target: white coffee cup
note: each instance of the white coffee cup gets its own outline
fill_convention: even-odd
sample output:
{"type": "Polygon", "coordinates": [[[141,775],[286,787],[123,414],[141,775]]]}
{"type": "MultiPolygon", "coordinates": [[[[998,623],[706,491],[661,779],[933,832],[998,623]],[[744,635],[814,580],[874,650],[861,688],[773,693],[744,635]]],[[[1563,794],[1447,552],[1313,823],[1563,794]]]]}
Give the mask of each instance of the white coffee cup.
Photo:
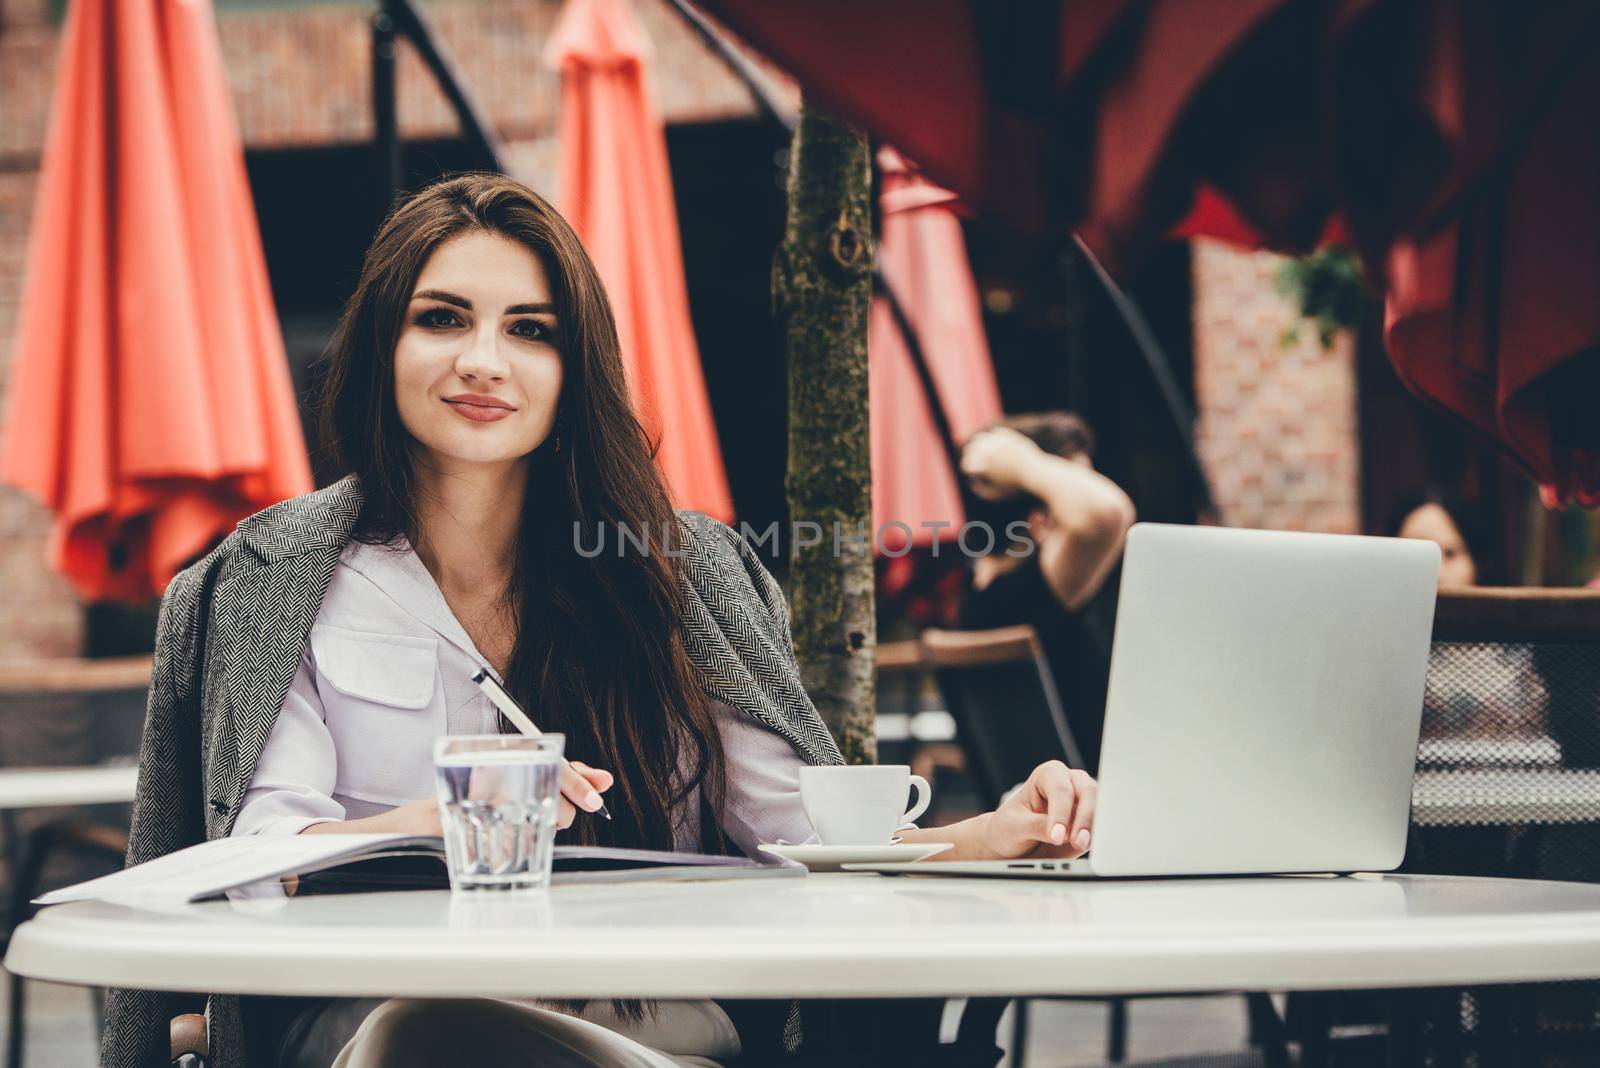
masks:
{"type": "Polygon", "coordinates": [[[911,774],[907,765],[862,765],[854,766],[803,766],[799,772],[802,806],[823,845],[886,845],[897,831],[914,826],[912,822],[926,810],[931,798],[931,788],[923,777],[911,774]],[[910,785],[917,787],[918,799],[909,811],[904,809],[910,785]]]}

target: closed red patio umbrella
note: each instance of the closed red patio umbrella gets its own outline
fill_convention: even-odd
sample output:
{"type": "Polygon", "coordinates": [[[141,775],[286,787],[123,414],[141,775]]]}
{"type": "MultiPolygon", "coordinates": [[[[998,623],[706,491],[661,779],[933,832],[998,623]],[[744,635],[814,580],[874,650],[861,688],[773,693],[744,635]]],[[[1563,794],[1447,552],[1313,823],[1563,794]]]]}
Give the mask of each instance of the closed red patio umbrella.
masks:
{"type": "MultiPolygon", "coordinates": [[[[954,194],[925,180],[891,148],[880,149],[882,231],[877,251],[878,267],[893,290],[915,335],[955,442],[959,443],[1002,416],[1000,399],[959,220],[951,210],[954,194]]],[[[908,544],[920,547],[954,539],[965,518],[960,492],[901,329],[883,297],[878,297],[871,311],[868,340],[874,523],[884,549],[897,554],[908,544]]]]}
{"type": "Polygon", "coordinates": [[[663,127],[647,85],[646,70],[651,48],[628,0],[567,0],[546,50],[546,61],[562,73],[559,200],[561,209],[584,243],[606,287],[617,322],[623,361],[647,431],[660,443],[657,461],[679,506],[700,510],[726,522],[734,516],[691,320],[663,127]]]}
{"type": "Polygon", "coordinates": [[[43,156],[0,458],[0,478],[35,495],[57,514],[49,560],[86,598],[139,600],[160,592],[178,569],[227,534],[241,517],[313,486],[209,4],[200,0],[76,0],[63,32],[51,123],[43,156]]]}

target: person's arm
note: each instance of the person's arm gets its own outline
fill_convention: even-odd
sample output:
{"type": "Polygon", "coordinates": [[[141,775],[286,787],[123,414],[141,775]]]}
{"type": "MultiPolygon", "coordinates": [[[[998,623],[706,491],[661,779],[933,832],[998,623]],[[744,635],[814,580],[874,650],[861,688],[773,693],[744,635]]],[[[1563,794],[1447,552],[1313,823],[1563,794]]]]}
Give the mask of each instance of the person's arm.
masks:
{"type": "MultiPolygon", "coordinates": [[[[348,833],[400,833],[423,836],[441,836],[442,832],[439,800],[429,797],[399,805],[384,812],[353,820],[332,820],[307,823],[297,833],[311,834],[348,833]]],[[[578,808],[570,798],[583,798],[585,810],[593,812],[601,806],[600,794],[612,787],[614,779],[610,772],[575,761],[568,761],[561,773],[560,785],[561,793],[558,797],[557,828],[562,831],[574,822],[578,808]]]]}
{"type": "MultiPolygon", "coordinates": [[[[290,835],[305,833],[399,833],[436,836],[442,834],[437,799],[425,797],[364,818],[346,821],[344,807],[333,798],[338,773],[338,757],[317,686],[314,653],[308,642],[294,680],[259,759],[232,833],[237,836],[251,834],[290,835]]],[[[565,829],[575,817],[576,808],[568,797],[579,797],[590,811],[600,806],[599,792],[612,787],[611,774],[573,761],[562,773],[557,826],[565,829]]]]}
{"type": "Polygon", "coordinates": [[[346,811],[333,797],[337,776],[337,759],[334,743],[325,721],[325,711],[316,684],[313,654],[309,642],[302,654],[296,674],[261,753],[231,833],[235,835],[295,835],[314,825],[342,821],[346,811]]]}
{"type": "MultiPolygon", "coordinates": [[[[141,743],[139,782],[134,804],[126,864],[130,867],[205,840],[203,770],[200,752],[203,722],[198,676],[209,589],[229,548],[220,548],[175,576],[163,595],[157,619],[152,671],[141,743]]],[[[170,1062],[170,1023],[176,1016],[204,1011],[204,996],[113,987],[107,994],[99,1063],[117,1068],[170,1062]]]]}
{"type": "Polygon", "coordinates": [[[771,858],[759,850],[760,844],[785,842],[795,844],[815,843],[816,836],[800,800],[799,772],[805,761],[789,742],[770,727],[718,700],[712,703],[726,760],[726,792],[723,811],[723,832],[751,859],[770,862],[771,858]]]}
{"type": "Polygon", "coordinates": [[[1042,501],[1048,518],[1039,548],[1041,572],[1054,595],[1069,612],[1080,607],[1096,593],[1120,555],[1125,534],[1136,518],[1132,501],[1120,487],[1085,463],[1048,454],[1025,435],[1006,427],[995,427],[975,435],[963,450],[961,468],[977,494],[997,501],[1021,491],[1042,501]]]}
{"type": "Polygon", "coordinates": [[[1069,769],[1060,760],[1040,764],[1021,787],[1010,794],[995,810],[945,827],[911,829],[898,832],[902,842],[952,842],[954,847],[931,858],[940,861],[1040,858],[1074,858],[1086,852],[1091,842],[1098,785],[1083,770],[1069,769]]]}
{"type": "Polygon", "coordinates": [[[1041,571],[1055,596],[1068,611],[1076,611],[1098,591],[1121,554],[1125,537],[1136,517],[1134,505],[1126,493],[1112,481],[1086,465],[1037,451],[1020,470],[1021,486],[1045,503],[1049,519],[1039,547],[1041,571]]]}

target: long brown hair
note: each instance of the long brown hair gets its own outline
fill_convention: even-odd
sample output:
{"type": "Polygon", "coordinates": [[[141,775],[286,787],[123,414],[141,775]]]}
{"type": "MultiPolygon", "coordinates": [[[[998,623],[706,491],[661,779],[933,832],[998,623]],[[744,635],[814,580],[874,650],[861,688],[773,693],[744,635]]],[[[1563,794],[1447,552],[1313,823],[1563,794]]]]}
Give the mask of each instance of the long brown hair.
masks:
{"type": "Polygon", "coordinates": [[[507,600],[519,623],[506,685],[544,730],[565,733],[568,756],[614,772],[617,783],[606,796],[613,822],[580,816],[569,833],[579,842],[670,848],[694,788],[700,787],[700,847],[723,852],[720,818],[725,791],[725,759],[710,707],[684,645],[679,620],[684,593],[675,556],[662,551],[587,554],[576,551],[577,530],[678,531],[669,495],[653,461],[653,448],[629,401],[615,322],[601,281],[575,233],[548,202],[512,178],[468,173],[427,187],[395,207],[375,238],[326,357],[320,407],[321,437],[341,469],[358,475],[366,503],[354,537],[374,545],[417,532],[409,438],[400,421],[395,397],[394,354],[417,277],[437,247],[463,232],[484,231],[518,242],[540,257],[550,278],[564,371],[554,430],[532,458],[507,600]]]}

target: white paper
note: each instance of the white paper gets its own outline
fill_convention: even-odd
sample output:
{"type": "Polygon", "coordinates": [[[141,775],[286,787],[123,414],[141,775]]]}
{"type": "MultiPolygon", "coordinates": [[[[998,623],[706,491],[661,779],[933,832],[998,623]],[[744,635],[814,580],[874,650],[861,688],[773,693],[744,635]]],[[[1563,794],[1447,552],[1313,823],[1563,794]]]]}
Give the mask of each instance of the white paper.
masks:
{"type": "MultiPolygon", "coordinates": [[[[48,893],[33,902],[42,906],[85,900],[100,900],[148,906],[184,904],[295,874],[306,874],[386,851],[401,849],[443,854],[442,838],[402,834],[328,834],[288,836],[248,835],[218,839],[181,849],[116,873],[48,893]]],[[[746,858],[604,847],[557,846],[554,850],[558,881],[625,881],[658,875],[663,878],[713,877],[769,868],[746,858]],[[586,861],[635,861],[647,867],[605,871],[584,871],[586,861]]],[[[247,891],[236,896],[267,896],[247,891]]]]}
{"type": "Polygon", "coordinates": [[[361,855],[381,846],[418,840],[406,834],[316,834],[291,836],[243,836],[217,839],[182,849],[113,874],[47,893],[33,903],[48,905],[80,900],[189,902],[216,895],[228,889],[296,873],[315,870],[343,857],[361,855]]]}

